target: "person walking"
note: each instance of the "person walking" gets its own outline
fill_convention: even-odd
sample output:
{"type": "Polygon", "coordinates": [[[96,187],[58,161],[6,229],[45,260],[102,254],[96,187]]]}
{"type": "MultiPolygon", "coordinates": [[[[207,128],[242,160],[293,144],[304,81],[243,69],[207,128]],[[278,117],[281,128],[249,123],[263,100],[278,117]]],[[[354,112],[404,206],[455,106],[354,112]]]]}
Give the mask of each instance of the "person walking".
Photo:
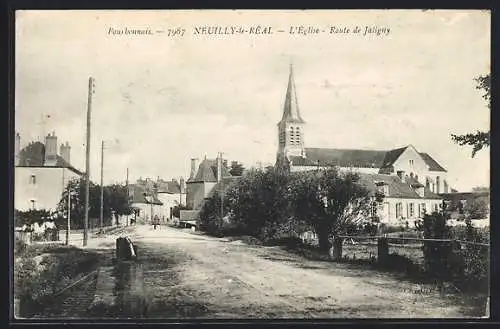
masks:
{"type": "Polygon", "coordinates": [[[156,229],[159,224],[159,217],[156,215],[155,214],[153,221],[154,230],[156,230],[156,229]]]}

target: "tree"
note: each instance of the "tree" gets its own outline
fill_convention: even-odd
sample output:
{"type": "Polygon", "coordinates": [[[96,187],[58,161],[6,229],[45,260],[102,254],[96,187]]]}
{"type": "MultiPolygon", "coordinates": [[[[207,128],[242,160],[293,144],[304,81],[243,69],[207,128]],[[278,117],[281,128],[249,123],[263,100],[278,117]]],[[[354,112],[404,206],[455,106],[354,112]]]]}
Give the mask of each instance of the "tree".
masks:
{"type": "MultiPolygon", "coordinates": [[[[315,172],[304,172],[296,174],[290,189],[292,203],[295,216],[313,226],[318,236],[319,247],[322,252],[328,252],[330,245],[330,239],[331,235],[349,234],[358,229],[368,216],[373,199],[368,189],[359,183],[359,175],[352,173],[341,174],[336,168],[328,168],[328,169],[315,172]]],[[[376,194],[376,201],[380,201],[381,194],[376,194]]]]}
{"type": "MultiPolygon", "coordinates": [[[[461,146],[468,145],[473,147],[472,152],[472,157],[476,156],[476,153],[485,147],[489,147],[490,143],[490,131],[479,131],[479,130],[474,133],[470,133],[462,135],[458,135],[452,134],[452,140],[456,143],[461,146]]],[[[487,102],[488,109],[491,109],[491,79],[490,74],[485,74],[487,75],[482,75],[474,79],[477,83],[476,89],[485,91],[482,96],[487,102]]]]}
{"type": "Polygon", "coordinates": [[[127,187],[119,184],[114,184],[109,186],[105,186],[105,202],[111,211],[114,211],[115,217],[116,215],[117,224],[119,224],[119,218],[124,215],[128,215],[132,214],[132,208],[130,207],[128,190],[127,187]]]}
{"type": "Polygon", "coordinates": [[[240,176],[243,174],[244,170],[244,168],[242,164],[236,161],[232,161],[231,163],[231,167],[230,171],[229,171],[232,176],[240,176]]]}
{"type": "MultiPolygon", "coordinates": [[[[68,190],[71,194],[71,226],[78,229],[83,228],[85,213],[85,178],[80,179],[76,178],[69,181],[67,186],[64,190],[58,205],[57,210],[61,218],[66,218],[68,209],[68,190]]],[[[103,190],[103,218],[105,226],[111,224],[110,222],[112,211],[118,216],[126,215],[132,213],[128,200],[128,189],[124,186],[116,185],[105,186],[103,190]]],[[[101,197],[101,190],[100,186],[90,182],[89,191],[89,219],[96,219],[100,218],[101,197]]],[[[93,225],[97,225],[96,221],[93,225]]]]}
{"type": "Polygon", "coordinates": [[[489,211],[488,208],[488,198],[484,197],[473,197],[471,198],[466,200],[465,206],[464,207],[464,211],[467,215],[468,218],[473,219],[483,219],[487,217],[489,211]]]}

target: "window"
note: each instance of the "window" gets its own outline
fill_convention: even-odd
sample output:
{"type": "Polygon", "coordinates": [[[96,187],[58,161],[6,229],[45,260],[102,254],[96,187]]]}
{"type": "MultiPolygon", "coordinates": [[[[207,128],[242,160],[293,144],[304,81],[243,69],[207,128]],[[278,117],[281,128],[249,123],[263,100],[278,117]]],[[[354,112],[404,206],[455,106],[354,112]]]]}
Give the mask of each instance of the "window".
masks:
{"type": "Polygon", "coordinates": [[[370,211],[371,217],[377,217],[378,211],[378,206],[377,202],[372,202],[370,211]]]}
{"type": "Polygon", "coordinates": [[[409,203],[409,218],[414,218],[415,213],[414,212],[415,208],[414,210],[414,203],[409,203]]]}
{"type": "Polygon", "coordinates": [[[440,178],[438,175],[436,178],[436,193],[440,193],[440,178]]]}
{"type": "Polygon", "coordinates": [[[440,211],[439,210],[438,204],[434,204],[434,211],[436,212],[440,211]]]}
{"type": "Polygon", "coordinates": [[[403,207],[402,203],[397,203],[396,206],[396,218],[398,218],[402,217],[402,213],[403,207]]]}
{"type": "Polygon", "coordinates": [[[425,203],[421,203],[420,206],[420,217],[422,217],[423,218],[426,213],[426,205],[425,203]]]}
{"type": "Polygon", "coordinates": [[[31,209],[34,209],[32,210],[36,209],[36,200],[32,199],[30,201],[31,205],[31,209]]]}
{"type": "Polygon", "coordinates": [[[30,184],[35,185],[36,183],[36,175],[32,174],[30,177],[30,184]]]}
{"type": "Polygon", "coordinates": [[[409,160],[410,167],[411,165],[412,167],[414,163],[413,160],[409,160]]]}

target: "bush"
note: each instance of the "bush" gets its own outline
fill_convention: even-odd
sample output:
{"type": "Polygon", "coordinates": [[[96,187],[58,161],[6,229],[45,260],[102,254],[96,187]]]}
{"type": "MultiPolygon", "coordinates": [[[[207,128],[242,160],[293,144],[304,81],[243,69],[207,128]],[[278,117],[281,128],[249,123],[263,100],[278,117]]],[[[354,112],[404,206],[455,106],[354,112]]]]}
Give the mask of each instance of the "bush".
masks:
{"type": "Polygon", "coordinates": [[[97,262],[98,258],[97,254],[85,252],[75,248],[50,248],[46,247],[45,250],[38,250],[28,247],[25,252],[21,256],[17,258],[14,264],[14,283],[15,287],[14,291],[16,298],[20,298],[20,315],[24,317],[28,317],[38,314],[42,314],[47,305],[51,305],[55,303],[53,295],[66,286],[78,275],[84,273],[91,271],[97,262]],[[42,261],[37,265],[35,255],[45,251],[50,253],[44,255],[42,261]]]}
{"type": "MultiPolygon", "coordinates": [[[[447,265],[447,258],[450,256],[452,245],[451,243],[438,241],[424,241],[423,249],[425,262],[425,270],[430,276],[441,280],[449,279],[453,274],[451,270],[447,265]]],[[[450,236],[449,229],[446,225],[446,217],[443,215],[438,213],[434,213],[430,215],[425,215],[423,226],[425,239],[448,239],[450,236]]]]}

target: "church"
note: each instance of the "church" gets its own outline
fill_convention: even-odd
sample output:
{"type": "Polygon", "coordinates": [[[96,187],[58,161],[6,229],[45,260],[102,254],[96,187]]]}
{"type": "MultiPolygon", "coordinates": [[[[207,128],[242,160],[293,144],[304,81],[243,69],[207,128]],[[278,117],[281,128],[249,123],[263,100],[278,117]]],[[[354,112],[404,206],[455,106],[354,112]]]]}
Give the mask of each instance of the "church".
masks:
{"type": "Polygon", "coordinates": [[[278,148],[276,165],[281,166],[285,165],[291,172],[298,171],[316,170],[336,166],[341,171],[353,171],[359,173],[361,181],[371,189],[383,191],[385,195],[384,204],[378,206],[377,213],[388,222],[395,222],[402,219],[419,219],[427,212],[438,211],[442,208],[442,198],[437,195],[449,192],[450,188],[447,181],[447,171],[428,153],[418,151],[413,145],[385,150],[345,149],[313,147],[306,147],[304,140],[304,128],[306,124],[300,113],[292,64],[290,70],[284,105],[282,118],[278,125],[278,148]]]}

